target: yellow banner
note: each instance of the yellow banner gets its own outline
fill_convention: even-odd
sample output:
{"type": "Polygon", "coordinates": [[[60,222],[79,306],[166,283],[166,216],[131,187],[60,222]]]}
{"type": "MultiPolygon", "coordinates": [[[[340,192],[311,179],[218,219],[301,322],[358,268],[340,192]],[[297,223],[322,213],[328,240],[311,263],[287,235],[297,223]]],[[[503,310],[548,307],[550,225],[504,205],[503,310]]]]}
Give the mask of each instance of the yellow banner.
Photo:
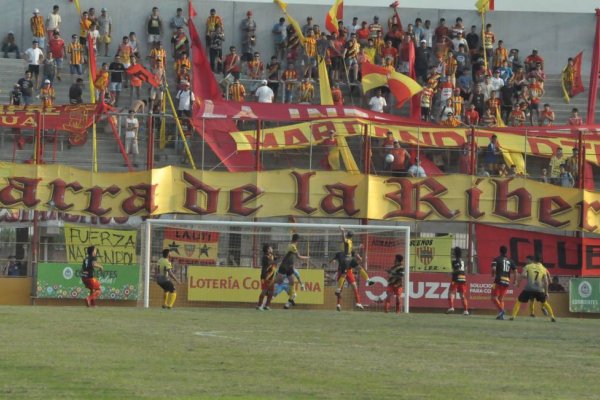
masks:
{"type": "Polygon", "coordinates": [[[136,252],[136,248],[137,230],[115,230],[65,224],[65,238],[67,257],[67,263],[81,263],[87,255],[87,247],[93,245],[97,247],[98,251],[98,261],[102,264],[115,264],[128,265],[137,263],[136,252]]]}
{"type": "MultiPolygon", "coordinates": [[[[189,266],[188,271],[188,300],[193,301],[247,302],[256,303],[261,290],[260,273],[260,268],[218,267],[189,266]]],[[[305,291],[300,291],[300,285],[296,283],[297,304],[324,304],[324,270],[299,270],[301,278],[305,286],[305,291]]],[[[273,299],[273,303],[284,303],[289,299],[284,292],[273,299]]]]}
{"type": "Polygon", "coordinates": [[[14,164],[0,164],[0,208],[63,212],[73,215],[114,218],[178,213],[195,215],[258,218],[281,216],[340,218],[364,218],[395,221],[464,221],[515,224],[556,228],[562,230],[600,232],[600,193],[547,184],[524,178],[485,178],[462,175],[435,176],[421,179],[357,174],[339,171],[282,170],[238,173],[190,170],[174,167],[128,173],[94,173],[66,166],[14,164]]]}
{"type": "Polygon", "coordinates": [[[453,236],[444,236],[442,237],[422,238],[410,240],[410,261],[411,271],[426,272],[451,272],[451,249],[453,236]]]}
{"type": "Polygon", "coordinates": [[[183,264],[187,265],[191,264],[202,265],[216,265],[219,245],[219,233],[215,232],[173,228],[165,228],[163,232],[163,249],[169,248],[171,251],[171,259],[179,264],[183,264]]]}
{"type": "MultiPolygon", "coordinates": [[[[377,124],[365,120],[348,118],[350,119],[320,120],[279,127],[265,128],[261,130],[261,151],[297,149],[319,144],[323,142],[330,130],[335,130],[338,136],[365,136],[365,124],[367,135],[373,138],[385,138],[387,131],[391,131],[396,139],[403,144],[424,147],[449,148],[458,148],[464,144],[470,134],[470,129],[405,126],[388,124],[377,124]]],[[[572,148],[577,146],[578,138],[574,134],[572,138],[555,136],[539,137],[528,136],[521,132],[517,133],[504,132],[489,129],[475,131],[475,137],[478,147],[482,148],[487,146],[492,135],[497,135],[500,146],[511,153],[524,153],[541,156],[550,157],[560,145],[563,149],[563,153],[567,156],[572,155],[572,148]]],[[[256,131],[238,131],[229,133],[237,144],[237,151],[256,150],[256,131]]],[[[600,140],[584,136],[584,144],[587,149],[586,154],[586,160],[600,166],[600,140]]]]}

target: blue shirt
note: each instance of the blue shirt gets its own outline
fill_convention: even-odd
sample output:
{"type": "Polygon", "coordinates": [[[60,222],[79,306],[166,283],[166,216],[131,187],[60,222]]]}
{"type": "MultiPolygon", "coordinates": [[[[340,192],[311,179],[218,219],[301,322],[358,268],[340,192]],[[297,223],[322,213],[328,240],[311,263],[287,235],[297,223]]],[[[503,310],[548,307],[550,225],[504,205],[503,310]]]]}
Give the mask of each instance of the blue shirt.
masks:
{"type": "Polygon", "coordinates": [[[274,38],[275,44],[281,44],[285,41],[287,33],[286,32],[285,24],[282,24],[278,23],[273,26],[272,31],[274,35],[274,38]]]}

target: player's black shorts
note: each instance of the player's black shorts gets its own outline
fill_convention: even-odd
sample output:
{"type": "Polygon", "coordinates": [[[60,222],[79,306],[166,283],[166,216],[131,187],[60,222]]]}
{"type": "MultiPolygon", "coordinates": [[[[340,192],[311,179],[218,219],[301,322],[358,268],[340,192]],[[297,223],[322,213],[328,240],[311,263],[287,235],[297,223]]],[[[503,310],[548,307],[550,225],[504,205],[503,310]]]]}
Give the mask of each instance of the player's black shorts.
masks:
{"type": "Polygon", "coordinates": [[[289,276],[293,275],[294,271],[293,265],[285,265],[281,264],[278,270],[278,273],[287,276],[289,276]]]}
{"type": "Polygon", "coordinates": [[[157,277],[157,284],[166,292],[170,292],[172,293],[176,291],[173,282],[163,277],[159,277],[158,279],[157,277]]]}
{"type": "Polygon", "coordinates": [[[524,290],[518,297],[518,301],[522,303],[527,303],[529,300],[534,299],[542,303],[546,302],[547,294],[543,292],[532,291],[528,290],[524,290]]]}

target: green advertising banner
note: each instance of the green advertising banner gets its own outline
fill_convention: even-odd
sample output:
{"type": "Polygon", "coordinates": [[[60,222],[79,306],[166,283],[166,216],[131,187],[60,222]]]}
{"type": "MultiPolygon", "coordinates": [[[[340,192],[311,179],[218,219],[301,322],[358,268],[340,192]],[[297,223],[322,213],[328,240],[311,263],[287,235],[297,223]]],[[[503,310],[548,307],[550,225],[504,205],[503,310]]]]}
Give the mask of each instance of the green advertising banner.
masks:
{"type": "Polygon", "coordinates": [[[572,312],[579,312],[600,313],[600,278],[570,278],[569,305],[569,310],[572,312]]]}
{"type": "MultiPolygon", "coordinates": [[[[38,265],[37,278],[37,298],[46,298],[83,299],[89,295],[89,291],[83,284],[80,277],[81,264],[55,263],[41,263],[38,265]]],[[[104,265],[104,272],[98,271],[96,276],[101,283],[102,293],[99,299],[123,300],[137,300],[139,292],[139,265],[104,265]]]]}

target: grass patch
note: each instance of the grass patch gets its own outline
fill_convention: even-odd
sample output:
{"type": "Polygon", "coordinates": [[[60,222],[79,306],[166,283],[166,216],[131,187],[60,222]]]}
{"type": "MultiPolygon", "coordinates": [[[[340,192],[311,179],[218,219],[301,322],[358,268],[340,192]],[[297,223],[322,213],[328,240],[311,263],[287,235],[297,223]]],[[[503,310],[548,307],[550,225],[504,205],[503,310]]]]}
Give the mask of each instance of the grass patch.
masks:
{"type": "Polygon", "coordinates": [[[0,307],[0,398],[23,399],[158,399],[162,398],[193,399],[378,399],[397,398],[420,399],[598,399],[600,361],[600,320],[561,319],[554,325],[544,318],[521,318],[516,321],[495,321],[493,317],[432,314],[396,315],[370,312],[284,311],[259,312],[252,309],[161,309],[58,307],[0,307]]]}

